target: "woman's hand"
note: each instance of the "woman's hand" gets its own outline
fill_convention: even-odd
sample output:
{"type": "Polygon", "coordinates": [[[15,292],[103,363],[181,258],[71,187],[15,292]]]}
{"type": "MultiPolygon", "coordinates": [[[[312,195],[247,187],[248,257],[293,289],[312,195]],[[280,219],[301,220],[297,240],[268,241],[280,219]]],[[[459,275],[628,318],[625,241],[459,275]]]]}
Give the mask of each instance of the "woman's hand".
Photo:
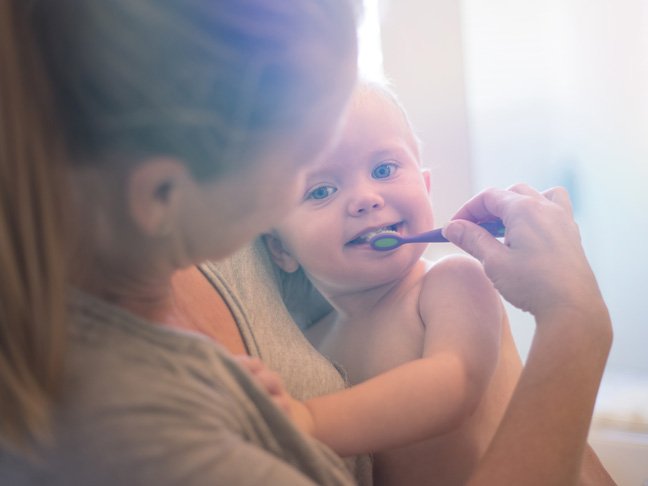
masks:
{"type": "Polygon", "coordinates": [[[541,193],[525,184],[518,184],[506,190],[488,189],[477,195],[462,207],[444,229],[444,234],[449,240],[481,261],[488,276],[502,295],[515,306],[530,312],[537,318],[567,311],[587,312],[604,306],[597,283],[583,251],[578,228],[573,218],[571,205],[566,190],[562,188],[553,188],[541,193]],[[500,242],[483,229],[472,223],[490,220],[500,218],[506,227],[504,242],[500,242]]]}

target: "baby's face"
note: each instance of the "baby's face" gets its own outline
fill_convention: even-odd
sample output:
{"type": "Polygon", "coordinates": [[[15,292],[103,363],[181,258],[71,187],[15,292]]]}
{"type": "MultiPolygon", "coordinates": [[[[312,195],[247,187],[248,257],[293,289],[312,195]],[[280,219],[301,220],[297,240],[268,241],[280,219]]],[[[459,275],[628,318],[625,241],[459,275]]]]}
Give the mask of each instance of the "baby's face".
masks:
{"type": "Polygon", "coordinates": [[[431,229],[434,223],[429,198],[429,174],[421,170],[417,144],[409,126],[399,108],[384,94],[373,91],[361,91],[353,97],[339,143],[330,155],[309,167],[306,174],[306,190],[299,205],[276,229],[286,251],[300,264],[311,279],[320,289],[330,293],[352,291],[387,283],[390,279],[399,278],[419,259],[424,249],[423,245],[406,245],[389,252],[377,252],[369,246],[368,239],[379,230],[387,228],[403,235],[412,235],[431,229]]]}

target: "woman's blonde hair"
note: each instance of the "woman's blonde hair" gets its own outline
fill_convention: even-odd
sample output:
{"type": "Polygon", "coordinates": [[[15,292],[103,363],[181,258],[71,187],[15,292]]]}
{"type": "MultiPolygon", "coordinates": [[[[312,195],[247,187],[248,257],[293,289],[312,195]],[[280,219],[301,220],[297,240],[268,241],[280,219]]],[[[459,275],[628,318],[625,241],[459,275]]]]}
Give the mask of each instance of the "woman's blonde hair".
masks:
{"type": "Polygon", "coordinates": [[[148,156],[170,155],[186,162],[197,178],[212,178],[253,161],[272,138],[293,132],[332,103],[342,70],[356,55],[354,14],[349,0],[82,0],[15,0],[0,2],[0,264],[3,274],[0,284],[0,446],[26,450],[48,436],[51,409],[61,387],[66,328],[67,255],[71,247],[72,221],[66,221],[67,207],[64,175],[68,165],[101,164],[117,159],[135,162],[148,156]]]}
{"type": "Polygon", "coordinates": [[[11,2],[3,2],[0,17],[0,110],[0,266],[3,275],[0,281],[0,406],[0,443],[23,448],[30,446],[29,441],[47,430],[50,404],[57,392],[61,374],[64,332],[61,328],[64,316],[65,263],[62,259],[65,233],[62,206],[52,201],[62,201],[62,156],[61,137],[57,136],[50,95],[40,57],[32,39],[27,34],[28,30],[25,19],[11,2]]]}

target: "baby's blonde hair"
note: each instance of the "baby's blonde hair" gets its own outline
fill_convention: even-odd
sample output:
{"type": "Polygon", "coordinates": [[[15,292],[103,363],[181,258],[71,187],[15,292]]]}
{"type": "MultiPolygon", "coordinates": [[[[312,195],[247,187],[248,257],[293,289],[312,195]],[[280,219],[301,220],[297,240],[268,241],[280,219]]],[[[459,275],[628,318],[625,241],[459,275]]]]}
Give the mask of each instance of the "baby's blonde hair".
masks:
{"type": "Polygon", "coordinates": [[[417,150],[420,155],[422,143],[403,104],[391,85],[387,80],[360,79],[356,85],[350,104],[350,106],[354,106],[354,103],[362,103],[363,97],[373,95],[381,96],[393,104],[400,112],[413,138],[417,150]]]}

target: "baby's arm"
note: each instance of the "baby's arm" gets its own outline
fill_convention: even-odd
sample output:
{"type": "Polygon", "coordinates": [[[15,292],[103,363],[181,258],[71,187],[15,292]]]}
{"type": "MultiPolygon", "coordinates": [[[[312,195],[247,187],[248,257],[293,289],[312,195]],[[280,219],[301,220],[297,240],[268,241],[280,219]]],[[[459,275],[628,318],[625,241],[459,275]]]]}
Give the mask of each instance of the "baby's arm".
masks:
{"type": "Polygon", "coordinates": [[[448,432],[460,424],[475,410],[489,381],[498,357],[502,314],[499,298],[480,266],[470,258],[454,257],[438,263],[428,274],[419,298],[419,310],[426,327],[423,357],[400,366],[346,390],[309,400],[303,404],[275,393],[266,385],[280,405],[297,421],[298,425],[342,455],[351,455],[389,449],[448,432]]]}
{"type": "Polygon", "coordinates": [[[341,392],[312,399],[305,403],[313,418],[313,435],[342,455],[374,452],[404,445],[445,433],[457,427],[476,409],[494,371],[498,356],[502,317],[502,307],[497,293],[477,262],[468,257],[452,257],[439,263],[428,273],[419,298],[419,311],[425,326],[423,358],[409,362],[341,392]]]}
{"type": "Polygon", "coordinates": [[[457,366],[453,368],[455,375],[447,389],[446,403],[449,410],[455,409],[456,418],[460,423],[477,408],[495,370],[498,361],[502,336],[502,324],[505,319],[503,306],[498,293],[484,272],[480,263],[471,257],[453,256],[441,260],[428,274],[419,299],[419,311],[426,327],[423,356],[447,361],[458,360],[457,366]]]}

